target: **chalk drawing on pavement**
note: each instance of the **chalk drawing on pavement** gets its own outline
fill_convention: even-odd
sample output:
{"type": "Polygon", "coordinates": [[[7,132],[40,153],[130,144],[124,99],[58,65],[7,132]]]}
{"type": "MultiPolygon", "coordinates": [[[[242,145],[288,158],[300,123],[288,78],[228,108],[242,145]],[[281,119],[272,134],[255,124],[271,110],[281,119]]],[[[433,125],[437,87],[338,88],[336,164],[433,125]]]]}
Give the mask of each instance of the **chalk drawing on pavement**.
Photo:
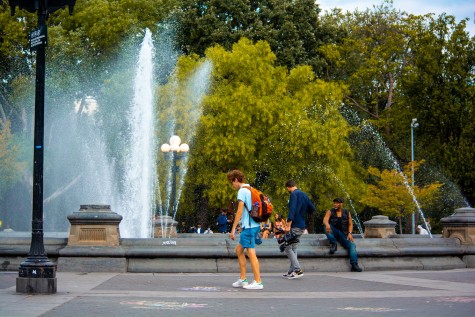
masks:
{"type": "Polygon", "coordinates": [[[442,298],[437,298],[436,301],[441,302],[445,302],[460,303],[464,303],[475,302],[475,297],[440,297],[442,298]]]}
{"type": "Polygon", "coordinates": [[[174,310],[180,310],[192,308],[205,308],[208,304],[194,303],[179,302],[147,301],[125,301],[120,304],[130,306],[133,308],[148,309],[153,309],[174,310]]]}
{"type": "Polygon", "coordinates": [[[383,307],[346,307],[344,308],[338,308],[339,310],[356,311],[375,312],[383,312],[400,311],[404,309],[395,309],[383,307]]]}
{"type": "Polygon", "coordinates": [[[215,287],[203,286],[193,286],[195,287],[187,288],[181,288],[181,290],[188,291],[208,291],[210,292],[219,291],[219,288],[215,287]]]}

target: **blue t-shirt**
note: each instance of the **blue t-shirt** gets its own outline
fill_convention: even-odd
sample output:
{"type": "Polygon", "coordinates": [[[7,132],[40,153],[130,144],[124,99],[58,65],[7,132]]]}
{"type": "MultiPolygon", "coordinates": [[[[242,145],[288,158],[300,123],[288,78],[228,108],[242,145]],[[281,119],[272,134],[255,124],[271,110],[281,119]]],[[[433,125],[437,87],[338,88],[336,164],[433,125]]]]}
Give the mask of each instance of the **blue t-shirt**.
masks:
{"type": "MultiPolygon", "coordinates": [[[[238,202],[243,200],[245,207],[244,206],[243,209],[241,220],[241,225],[243,229],[248,228],[260,227],[260,224],[253,220],[249,215],[250,208],[252,207],[252,199],[250,190],[246,188],[241,187],[238,192],[237,198],[238,202]]],[[[249,186],[248,184],[244,184],[243,186],[249,186]]]]}

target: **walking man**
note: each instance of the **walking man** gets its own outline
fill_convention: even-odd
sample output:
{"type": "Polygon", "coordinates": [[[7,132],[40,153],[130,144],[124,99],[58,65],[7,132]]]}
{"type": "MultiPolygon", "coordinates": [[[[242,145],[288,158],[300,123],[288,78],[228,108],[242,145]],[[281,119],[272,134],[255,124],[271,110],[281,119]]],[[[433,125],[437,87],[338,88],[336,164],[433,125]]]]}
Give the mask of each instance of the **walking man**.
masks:
{"type": "Polygon", "coordinates": [[[323,220],[325,234],[330,244],[330,254],[334,254],[337,250],[337,242],[339,242],[344,248],[348,250],[352,272],[361,272],[362,270],[358,265],[358,259],[355,245],[352,234],[353,228],[352,218],[350,213],[347,209],[343,209],[344,200],[341,198],[335,198],[333,201],[333,208],[327,211],[323,220]]]}
{"type": "Polygon", "coordinates": [[[305,218],[306,213],[311,214],[316,210],[314,205],[310,200],[307,194],[299,190],[295,181],[290,178],[285,184],[287,190],[290,194],[289,202],[288,204],[289,212],[287,218],[285,229],[286,236],[289,237],[286,242],[284,252],[291,262],[287,273],[283,274],[283,277],[289,279],[295,279],[303,276],[303,271],[297,257],[297,245],[298,247],[300,237],[303,233],[306,227],[305,218]]]}
{"type": "Polygon", "coordinates": [[[231,285],[234,287],[241,287],[245,289],[263,289],[263,284],[261,280],[259,263],[255,249],[255,240],[260,231],[260,224],[256,222],[250,217],[249,212],[243,210],[246,205],[247,210],[251,210],[252,204],[251,191],[247,188],[243,188],[243,186],[250,186],[244,183],[244,174],[238,170],[233,170],[227,174],[227,180],[231,182],[233,188],[238,191],[237,197],[238,207],[230,234],[230,238],[234,241],[235,237],[236,229],[240,221],[242,230],[240,234],[239,242],[235,249],[238,259],[240,273],[240,277],[236,282],[231,285]],[[244,252],[246,250],[254,276],[254,281],[249,284],[246,275],[246,257],[244,252]]]}

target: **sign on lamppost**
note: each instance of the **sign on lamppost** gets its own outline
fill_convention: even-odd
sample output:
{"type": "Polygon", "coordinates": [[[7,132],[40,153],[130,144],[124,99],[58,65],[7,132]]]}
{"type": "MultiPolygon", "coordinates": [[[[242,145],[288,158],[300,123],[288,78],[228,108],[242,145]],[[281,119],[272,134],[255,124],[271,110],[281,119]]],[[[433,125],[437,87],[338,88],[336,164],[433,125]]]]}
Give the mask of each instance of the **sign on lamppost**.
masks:
{"type": "Polygon", "coordinates": [[[47,28],[46,21],[48,16],[57,10],[62,9],[67,5],[71,15],[73,10],[76,0],[9,0],[12,15],[15,15],[15,8],[18,7],[32,13],[37,12],[38,16],[38,28],[29,34],[30,46],[30,50],[36,52],[35,110],[34,129],[33,166],[32,233],[30,249],[27,259],[20,264],[19,271],[19,275],[16,281],[16,291],[20,293],[56,293],[57,289],[56,270],[56,265],[47,258],[44,245],[43,222],[43,169],[44,147],[44,114],[45,80],[45,54],[47,42],[47,28]]]}
{"type": "Polygon", "coordinates": [[[42,25],[36,29],[31,32],[30,31],[29,37],[30,47],[30,51],[37,51],[39,47],[46,47],[47,45],[47,29],[46,25],[42,25]]]}

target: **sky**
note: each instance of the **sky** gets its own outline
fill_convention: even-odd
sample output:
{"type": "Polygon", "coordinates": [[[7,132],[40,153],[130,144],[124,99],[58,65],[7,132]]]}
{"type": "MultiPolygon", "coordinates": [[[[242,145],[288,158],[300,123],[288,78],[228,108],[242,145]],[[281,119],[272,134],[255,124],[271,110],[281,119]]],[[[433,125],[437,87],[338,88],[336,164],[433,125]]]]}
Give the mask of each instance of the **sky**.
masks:
{"type": "MultiPolygon", "coordinates": [[[[475,0],[393,0],[393,4],[394,8],[408,13],[420,15],[428,13],[433,13],[437,16],[443,13],[455,16],[458,22],[465,18],[469,18],[466,29],[470,34],[471,36],[475,36],[475,26],[474,22],[475,8],[475,0]]],[[[343,9],[343,11],[354,11],[356,8],[360,11],[364,11],[368,8],[373,8],[374,5],[378,6],[382,4],[384,0],[316,0],[322,10],[322,11],[329,10],[336,7],[343,9]]]]}

